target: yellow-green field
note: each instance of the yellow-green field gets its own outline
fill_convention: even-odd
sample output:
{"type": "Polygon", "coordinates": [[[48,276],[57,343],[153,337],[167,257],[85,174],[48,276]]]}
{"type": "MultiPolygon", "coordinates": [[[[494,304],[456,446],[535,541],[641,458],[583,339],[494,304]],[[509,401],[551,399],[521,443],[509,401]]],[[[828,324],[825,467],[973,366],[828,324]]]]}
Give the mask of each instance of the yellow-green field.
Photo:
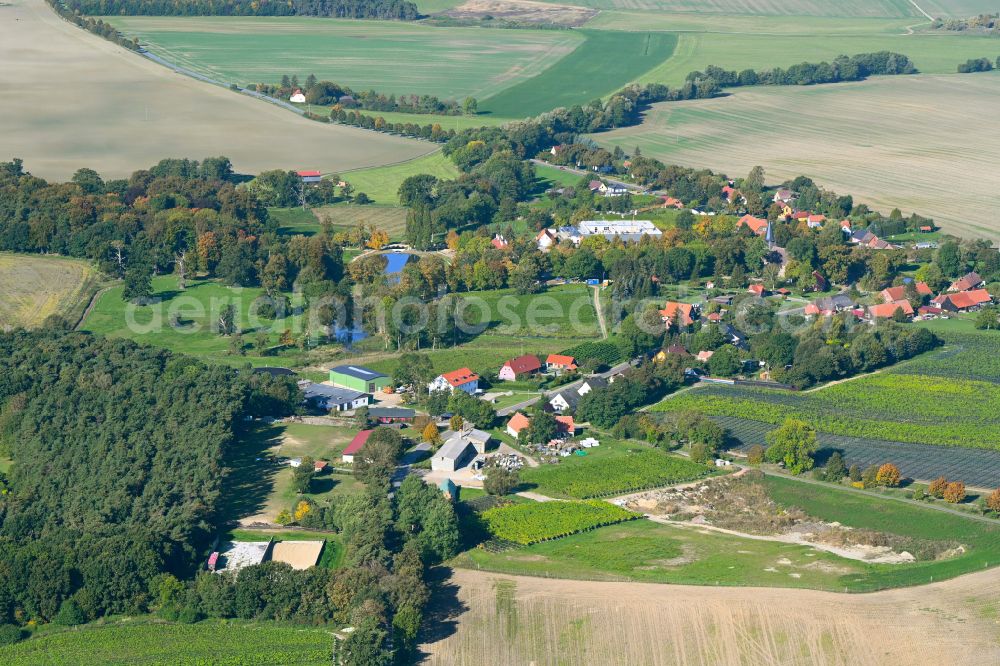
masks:
{"type": "Polygon", "coordinates": [[[756,164],[765,165],[770,183],[803,174],[815,178],[819,184],[888,212],[894,207],[932,217],[949,232],[1000,239],[1000,225],[995,212],[996,191],[1000,191],[1000,173],[996,168],[996,156],[1000,150],[1000,72],[972,75],[880,77],[863,82],[809,87],[759,88],[735,91],[732,95],[715,99],[655,105],[642,125],[593,136],[601,143],[630,150],[638,144],[644,153],[672,163],[717,169],[740,177],[756,164]]]}
{"type": "Polygon", "coordinates": [[[428,143],[305,120],[277,107],[178,74],[61,20],[42,0],[11,0],[0,4],[0,60],[3,64],[3,85],[11,93],[0,96],[0,161],[20,156],[33,174],[50,179],[68,179],[79,167],[92,167],[106,177],[123,177],[140,168],[147,168],[164,157],[229,156],[238,172],[253,173],[272,168],[314,168],[329,172],[399,162],[434,150],[428,143]]]}
{"type": "Polygon", "coordinates": [[[0,329],[8,327],[38,327],[49,315],[62,315],[73,324],[78,320],[98,287],[98,276],[89,263],[83,261],[59,257],[36,255],[19,255],[3,253],[0,257],[0,329]]]}

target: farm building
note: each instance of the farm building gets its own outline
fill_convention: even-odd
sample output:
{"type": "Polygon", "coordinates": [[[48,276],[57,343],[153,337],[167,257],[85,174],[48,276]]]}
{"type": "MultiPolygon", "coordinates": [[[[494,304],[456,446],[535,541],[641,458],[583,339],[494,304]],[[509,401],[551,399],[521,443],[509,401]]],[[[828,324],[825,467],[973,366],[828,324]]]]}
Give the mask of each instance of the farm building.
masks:
{"type": "Polygon", "coordinates": [[[229,542],[218,552],[218,556],[215,560],[214,572],[236,572],[246,567],[262,563],[272,549],[272,541],[262,541],[260,542],[229,542]]]}
{"type": "Polygon", "coordinates": [[[366,393],[346,388],[314,383],[304,379],[299,385],[303,392],[306,403],[318,409],[329,411],[346,411],[369,405],[369,397],[366,393]]]}
{"type": "Polygon", "coordinates": [[[479,376],[473,372],[468,368],[460,368],[460,369],[439,375],[435,380],[428,384],[429,391],[446,391],[453,392],[456,390],[464,391],[470,394],[474,394],[478,389],[479,376]]]}
{"type": "Polygon", "coordinates": [[[391,383],[390,378],[382,373],[360,366],[344,365],[329,369],[329,380],[333,385],[369,393],[374,393],[382,390],[391,383]]]}
{"type": "MultiPolygon", "coordinates": [[[[906,295],[907,285],[900,285],[884,289],[879,293],[885,303],[889,303],[907,299],[906,295]]],[[[934,293],[927,284],[923,282],[915,282],[916,293],[921,296],[930,296],[934,293]]]]}
{"type": "Polygon", "coordinates": [[[992,297],[986,289],[972,289],[974,290],[961,291],[954,293],[943,294],[931,300],[931,305],[938,307],[945,311],[954,312],[966,311],[977,308],[992,302],[992,297]]]}
{"type": "Polygon", "coordinates": [[[359,453],[371,435],[373,431],[369,429],[358,432],[345,449],[342,454],[342,461],[346,463],[353,463],[356,455],[359,453]]]}
{"type": "Polygon", "coordinates": [[[580,222],[577,228],[581,237],[603,236],[609,240],[619,239],[625,242],[639,242],[643,236],[656,237],[662,236],[662,232],[650,220],[592,220],[580,222]]]}
{"type": "Polygon", "coordinates": [[[320,171],[310,170],[302,170],[296,172],[304,184],[311,184],[320,183],[322,175],[320,171]]]}
{"type": "Polygon", "coordinates": [[[527,377],[536,373],[541,370],[541,363],[537,357],[533,355],[521,355],[504,363],[498,374],[498,378],[505,381],[513,381],[527,377]]]}
{"type": "Polygon", "coordinates": [[[403,423],[411,423],[415,417],[415,410],[407,408],[393,407],[371,407],[368,412],[369,416],[380,424],[403,423]]]}
{"type": "Polygon", "coordinates": [[[566,355],[556,354],[550,354],[546,360],[546,371],[552,373],[560,373],[568,371],[575,371],[578,367],[574,357],[566,355]]]}
{"type": "Polygon", "coordinates": [[[947,291],[952,292],[959,292],[972,290],[984,284],[983,278],[978,274],[974,272],[969,272],[961,278],[950,285],[947,291]]]}
{"type": "Polygon", "coordinates": [[[307,540],[303,541],[283,541],[277,542],[272,546],[271,561],[287,563],[295,570],[304,570],[314,566],[318,563],[326,542],[322,540],[307,540]]]}
{"type": "Polygon", "coordinates": [[[433,471],[442,471],[453,472],[466,466],[476,457],[477,453],[476,447],[472,440],[465,437],[460,433],[455,433],[451,438],[447,439],[431,459],[431,467],[433,471]]]}

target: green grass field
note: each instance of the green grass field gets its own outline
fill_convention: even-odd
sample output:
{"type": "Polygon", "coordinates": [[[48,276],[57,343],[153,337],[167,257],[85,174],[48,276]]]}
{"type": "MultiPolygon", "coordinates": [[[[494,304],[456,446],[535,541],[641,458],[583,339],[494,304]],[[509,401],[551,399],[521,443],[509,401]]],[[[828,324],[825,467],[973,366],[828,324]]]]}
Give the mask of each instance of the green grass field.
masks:
{"type": "Polygon", "coordinates": [[[407,209],[398,206],[382,205],[365,205],[339,204],[334,206],[315,209],[315,216],[322,222],[329,221],[333,226],[334,230],[348,230],[362,224],[368,227],[372,226],[385,231],[389,234],[391,240],[404,240],[407,209]]]}
{"type": "Polygon", "coordinates": [[[596,312],[593,306],[593,294],[591,289],[582,284],[570,284],[553,287],[540,294],[520,295],[511,289],[488,291],[474,291],[461,294],[461,298],[465,301],[470,322],[480,325],[488,324],[488,333],[532,338],[543,337],[565,337],[569,338],[598,337],[600,333],[596,312]]]}
{"type": "MultiPolygon", "coordinates": [[[[497,125],[501,125],[510,121],[510,119],[497,117],[488,114],[468,115],[452,115],[420,114],[400,112],[368,111],[361,109],[360,112],[375,118],[381,116],[389,123],[410,123],[421,126],[439,124],[442,129],[459,131],[468,128],[497,125]]],[[[323,116],[329,115],[330,107],[311,105],[304,105],[303,108],[323,116]]]]}
{"type": "Polygon", "coordinates": [[[248,84],[260,82],[278,83],[283,75],[297,74],[303,82],[308,73],[358,89],[372,89],[389,94],[431,94],[445,99],[482,98],[538,74],[554,61],[571,52],[582,39],[572,31],[486,30],[475,28],[440,28],[414,23],[301,18],[169,17],[112,17],[107,19],[126,35],[137,36],[150,51],[170,61],[225,82],[248,84]]]}
{"type": "Polygon", "coordinates": [[[123,286],[115,286],[101,293],[95,305],[82,324],[81,329],[111,337],[122,337],[204,359],[239,365],[247,363],[254,365],[295,364],[301,353],[297,349],[279,350],[274,356],[260,356],[250,347],[256,330],[261,327],[267,330],[272,345],[276,345],[284,328],[296,329],[302,317],[298,315],[289,316],[284,323],[275,323],[268,320],[250,321],[250,305],[264,292],[258,288],[231,288],[212,280],[189,280],[187,289],[182,292],[177,289],[177,277],[172,275],[154,277],[153,282],[154,297],[162,301],[145,307],[134,306],[122,300],[123,286]],[[230,338],[213,332],[212,328],[225,304],[234,304],[239,314],[246,347],[246,356],[229,354],[230,338]],[[179,326],[170,325],[172,313],[177,315],[179,326]]]}
{"type": "Polygon", "coordinates": [[[665,33],[631,33],[608,31],[580,30],[587,39],[574,52],[532,78],[504,90],[480,103],[480,110],[502,117],[519,117],[538,114],[558,107],[586,103],[614,92],[671,57],[677,41],[676,35],[665,33]]]}
{"type": "Polygon", "coordinates": [[[117,665],[170,666],[225,665],[252,664],[256,666],[283,666],[288,664],[319,666],[330,663],[333,637],[328,630],[322,628],[261,623],[206,621],[191,625],[173,624],[145,619],[134,619],[113,623],[46,632],[15,645],[0,647],[0,661],[8,666],[24,666],[46,664],[52,666],[117,665]]]}
{"type": "Polygon", "coordinates": [[[695,529],[638,520],[541,543],[499,552],[476,548],[463,552],[452,563],[459,567],[492,571],[515,575],[529,575],[571,579],[695,584],[700,585],[754,585],[827,589],[842,589],[838,578],[847,572],[859,574],[864,570],[864,565],[799,545],[753,540],[695,529]]]}
{"type": "Polygon", "coordinates": [[[407,178],[414,175],[427,174],[443,179],[454,179],[459,173],[457,168],[440,150],[417,159],[382,167],[342,172],[339,177],[352,185],[355,194],[363,192],[377,204],[398,205],[398,190],[401,183],[407,178]]]}
{"type": "Polygon", "coordinates": [[[73,325],[79,320],[91,298],[100,286],[100,278],[89,262],[61,257],[0,253],[0,329],[7,327],[38,327],[49,315],[61,315],[73,325]]]}
{"type": "MultiPolygon", "coordinates": [[[[654,16],[660,12],[669,13],[742,16],[795,17],[869,18],[902,17],[919,19],[924,18],[917,8],[906,0],[836,0],[829,2],[817,0],[714,0],[707,2],[700,0],[581,0],[575,4],[602,10],[619,10],[642,11],[654,16]]],[[[917,4],[933,16],[962,17],[988,11],[995,11],[996,6],[988,0],[927,0],[917,4]]]]}
{"type": "Polygon", "coordinates": [[[947,560],[919,562],[905,565],[873,566],[870,575],[845,575],[842,585],[859,591],[920,584],[943,579],[1000,564],[1000,524],[995,526],[927,508],[823,485],[807,484],[779,476],[769,475],[764,478],[769,494],[778,503],[786,507],[796,507],[817,518],[827,521],[836,521],[851,527],[870,529],[919,539],[953,541],[966,546],[966,552],[947,560]]]}

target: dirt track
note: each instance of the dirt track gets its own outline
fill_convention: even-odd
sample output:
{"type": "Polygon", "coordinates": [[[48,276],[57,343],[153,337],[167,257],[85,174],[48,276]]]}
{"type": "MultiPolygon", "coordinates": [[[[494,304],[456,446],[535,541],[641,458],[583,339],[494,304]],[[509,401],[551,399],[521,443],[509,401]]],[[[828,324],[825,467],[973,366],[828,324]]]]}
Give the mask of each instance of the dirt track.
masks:
{"type": "Polygon", "coordinates": [[[49,179],[67,179],[80,167],[94,168],[107,177],[122,177],[137,169],[150,167],[164,157],[229,156],[238,171],[252,173],[271,168],[311,168],[329,172],[393,163],[433,151],[434,145],[348,127],[325,125],[298,117],[288,111],[178,74],[61,20],[42,0],[8,0],[0,3],[0,83],[6,94],[0,96],[0,162],[21,156],[30,172],[49,179]]]}
{"type": "Polygon", "coordinates": [[[553,580],[456,570],[451,580],[455,594],[454,633],[424,646],[428,664],[452,665],[505,664],[600,664],[605,665],[730,664],[968,664],[1000,663],[1000,570],[995,569],[932,585],[863,595],[771,588],[730,588],[553,580]]]}

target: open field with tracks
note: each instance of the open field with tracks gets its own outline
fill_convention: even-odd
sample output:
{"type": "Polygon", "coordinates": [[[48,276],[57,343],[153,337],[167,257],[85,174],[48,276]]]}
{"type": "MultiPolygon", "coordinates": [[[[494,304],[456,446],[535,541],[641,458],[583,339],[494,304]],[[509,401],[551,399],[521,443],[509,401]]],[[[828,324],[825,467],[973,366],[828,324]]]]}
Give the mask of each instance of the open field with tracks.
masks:
{"type": "Polygon", "coordinates": [[[594,136],[601,144],[632,150],[637,144],[645,154],[688,166],[709,167],[742,177],[756,164],[764,165],[771,183],[805,173],[819,184],[888,212],[894,207],[927,215],[952,233],[999,239],[1000,229],[990,203],[1000,188],[1000,174],[993,167],[1000,144],[1000,124],[994,111],[1000,103],[1000,73],[978,75],[885,77],[862,82],[820,86],[746,89],[718,99],[654,105],[643,124],[594,136]]]}
{"type": "Polygon", "coordinates": [[[569,31],[486,30],[477,28],[441,28],[409,23],[300,18],[198,17],[114,17],[109,20],[125,34],[138,37],[149,50],[167,60],[224,81],[248,84],[261,82],[278,83],[283,75],[297,74],[303,82],[308,74],[360,89],[397,94],[428,94],[458,100],[470,95],[480,99],[537,74],[581,44],[581,37],[569,31]]]}
{"type": "MultiPolygon", "coordinates": [[[[662,12],[695,13],[713,15],[837,17],[860,17],[869,18],[906,17],[923,18],[921,11],[907,0],[835,0],[827,2],[820,0],[702,0],[579,0],[574,4],[604,10],[628,10],[643,11],[653,14],[662,12]]],[[[956,16],[961,17],[996,9],[996,5],[987,0],[922,0],[916,4],[934,16],[956,16]]]]}
{"type": "Polygon", "coordinates": [[[993,570],[923,587],[856,596],[805,590],[663,586],[649,584],[550,580],[456,570],[446,589],[450,598],[440,611],[455,624],[453,630],[434,637],[423,646],[430,664],[454,666],[485,664],[685,664],[797,664],[984,663],[1000,659],[996,625],[1000,572],[993,570]]]}
{"type": "Polygon", "coordinates": [[[68,179],[80,167],[92,167],[106,177],[122,177],[167,157],[229,156],[238,172],[254,172],[274,168],[317,168],[329,172],[391,163],[419,156],[434,149],[429,144],[350,128],[318,124],[254,99],[181,76],[59,19],[41,0],[14,0],[0,5],[0,62],[4,62],[3,81],[5,88],[18,92],[0,98],[0,159],[23,157],[26,169],[46,179],[68,179]]]}
{"type": "Polygon", "coordinates": [[[8,327],[38,327],[49,315],[63,315],[72,325],[79,319],[98,286],[98,278],[94,270],[88,262],[55,256],[23,255],[0,253],[0,329],[8,327]]]}

